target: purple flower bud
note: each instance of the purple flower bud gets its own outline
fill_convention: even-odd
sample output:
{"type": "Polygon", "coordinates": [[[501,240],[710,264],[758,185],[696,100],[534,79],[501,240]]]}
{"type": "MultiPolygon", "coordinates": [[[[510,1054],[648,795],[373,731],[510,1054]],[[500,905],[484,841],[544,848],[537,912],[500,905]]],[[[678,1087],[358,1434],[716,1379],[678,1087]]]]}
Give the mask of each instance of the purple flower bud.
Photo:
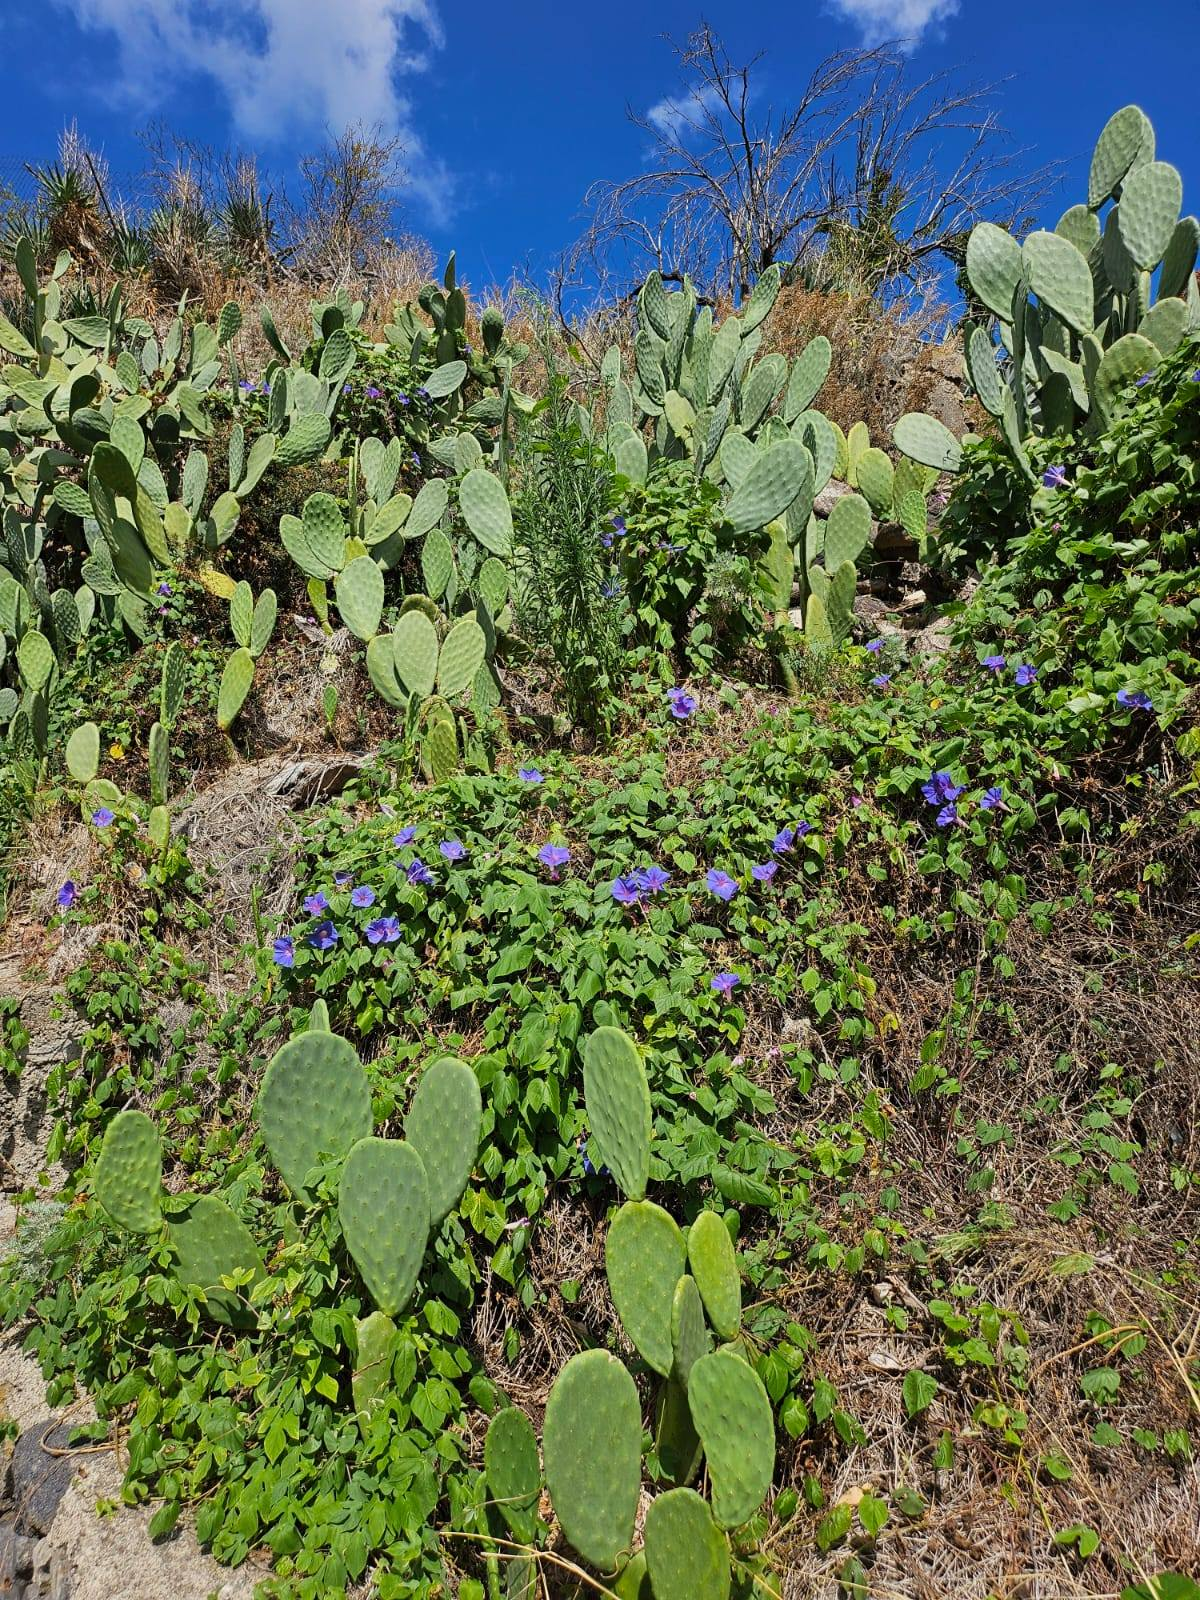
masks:
{"type": "Polygon", "coordinates": [[[1004,670],[1006,666],[1006,657],[1002,654],[992,654],[983,658],[983,664],[987,669],[997,675],[1004,670]]]}
{"type": "Polygon", "coordinates": [[[156,592],[161,597],[169,597],[174,593],[170,582],[164,580],[158,584],[156,592]]]}
{"type": "Polygon", "coordinates": [[[367,398],[372,399],[378,399],[382,397],[382,391],[377,387],[373,385],[368,385],[365,392],[367,398]]]}
{"type": "Polygon", "coordinates": [[[868,652],[874,653],[878,653],[883,650],[885,642],[881,636],[868,642],[865,647],[868,652]]]}
{"type": "Polygon", "coordinates": [[[557,881],[559,877],[559,870],[570,862],[571,856],[570,850],[565,846],[548,843],[540,849],[538,856],[539,862],[548,869],[552,880],[557,881]]]}
{"type": "Polygon", "coordinates": [[[697,708],[697,702],[695,698],[688,694],[682,688],[674,687],[667,691],[672,716],[677,720],[685,720],[691,716],[697,708]]]}
{"type": "Polygon", "coordinates": [[[395,916],[377,918],[368,924],[366,930],[367,939],[373,946],[382,943],[394,943],[398,941],[401,935],[399,919],[395,916]]]}
{"type": "Polygon", "coordinates": [[[410,885],[432,886],[435,881],[433,873],[419,858],[414,858],[413,862],[407,868],[407,880],[410,885]]]}
{"type": "Polygon", "coordinates": [[[334,873],[334,882],[339,887],[346,887],[353,883],[353,873],[348,870],[341,870],[334,873]]]}
{"type": "Polygon", "coordinates": [[[958,824],[959,819],[956,806],[952,803],[948,803],[939,810],[936,819],[936,824],[939,828],[943,828],[958,824]]]}
{"type": "Polygon", "coordinates": [[[1043,475],[1043,485],[1048,488],[1055,489],[1063,487],[1067,481],[1067,475],[1065,467],[1057,464],[1046,469],[1043,475]]]}
{"type": "Polygon", "coordinates": [[[611,896],[618,904],[627,905],[635,905],[639,903],[640,897],[640,891],[638,885],[631,879],[619,877],[611,884],[611,896]]]}
{"type": "Polygon", "coordinates": [[[871,683],[873,687],[880,688],[886,687],[892,682],[890,674],[879,674],[872,678],[871,683]]]}

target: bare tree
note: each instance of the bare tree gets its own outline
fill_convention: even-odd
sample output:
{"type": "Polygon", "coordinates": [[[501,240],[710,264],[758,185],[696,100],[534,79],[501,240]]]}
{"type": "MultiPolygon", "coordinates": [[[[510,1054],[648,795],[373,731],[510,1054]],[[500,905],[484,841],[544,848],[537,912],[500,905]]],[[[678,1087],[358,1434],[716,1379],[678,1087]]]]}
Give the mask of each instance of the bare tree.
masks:
{"type": "Polygon", "coordinates": [[[328,139],[320,150],[300,159],[302,194],[291,220],[297,258],[304,267],[328,277],[360,271],[391,242],[397,193],[404,180],[401,140],[386,135],[380,127],[357,124],[328,139]]]}
{"type": "Polygon", "coordinates": [[[1015,168],[1021,154],[1003,148],[1004,135],[989,104],[995,86],[957,88],[947,72],[910,84],[905,60],[892,45],[835,52],[819,63],[797,100],[779,110],[764,99],[754,74],[764,55],[738,66],[706,22],[676,51],[685,82],[680,94],[643,113],[628,107],[626,114],[651,144],[647,170],[625,180],[596,182],[585,199],[591,213],[586,231],[562,264],[560,279],[609,272],[616,260],[639,275],[653,265],[670,276],[687,272],[714,291],[743,295],[766,267],[777,261],[801,262],[833,248],[871,278],[873,288],[912,271],[936,253],[960,257],[964,231],[983,214],[1011,223],[1046,185],[1047,168],[1023,177],[1015,168]],[[944,166],[944,148],[964,146],[952,171],[944,166]]]}

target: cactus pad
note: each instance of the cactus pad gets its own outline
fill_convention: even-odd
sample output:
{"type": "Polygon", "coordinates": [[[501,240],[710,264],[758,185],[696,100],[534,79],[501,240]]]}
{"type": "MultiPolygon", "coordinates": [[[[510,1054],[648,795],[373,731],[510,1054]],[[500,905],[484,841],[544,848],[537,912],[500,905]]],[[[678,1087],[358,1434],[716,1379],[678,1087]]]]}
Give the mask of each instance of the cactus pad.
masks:
{"type": "Polygon", "coordinates": [[[85,784],[91,781],[97,774],[100,756],[100,737],[98,725],[93,722],[86,722],[73,730],[66,743],[65,758],[69,774],[78,783],[85,784]]]}
{"type": "Polygon", "coordinates": [[[692,1418],[704,1447],[712,1488],[714,1518],[719,1527],[734,1528],[746,1522],[758,1509],[770,1487],[774,1467],[775,1443],[771,1402],[754,1368],[728,1350],[719,1350],[697,1360],[691,1370],[687,1395],[692,1418]]]}
{"type": "Polygon", "coordinates": [[[305,1196],[304,1179],[323,1154],[336,1157],[346,1154],[356,1142],[370,1134],[372,1125],[370,1090],[353,1044],[339,1036],[314,1030],[286,1042],[275,1055],[265,1073],[258,1099],[258,1119],[272,1160],[293,1194],[305,1196]]]}
{"type": "Polygon", "coordinates": [[[378,1310],[355,1322],[355,1344],[351,1391],[356,1413],[361,1423],[367,1419],[391,1386],[392,1378],[392,1363],[398,1341],[398,1330],[390,1317],[378,1310]]]}
{"type": "Polygon", "coordinates": [[[731,1586],[730,1556],[726,1538],[716,1526],[705,1500],[691,1488],[675,1488],[656,1497],[645,1518],[644,1541],[647,1565],[655,1600],[728,1600],[731,1586]]]}
{"type": "Polygon", "coordinates": [[[867,448],[857,460],[856,469],[859,489],[876,517],[883,518],[890,514],[893,497],[893,469],[890,460],[882,450],[872,446],[867,448]]]}
{"type": "Polygon", "coordinates": [[[650,1201],[627,1201],[616,1213],[607,1233],[605,1263],[611,1297],[625,1332],[648,1365],[665,1377],[673,1370],[672,1307],[676,1286],[684,1271],[686,1252],[682,1233],[667,1211],[650,1201]]]}
{"type": "Polygon", "coordinates": [[[392,645],[395,674],[408,692],[424,699],[433,693],[437,675],[438,649],[437,633],[432,622],[421,610],[411,609],[403,613],[398,619],[392,635],[392,645]]]}
{"type": "Polygon", "coordinates": [[[348,563],[335,579],[335,597],[342,620],[355,636],[364,641],[373,638],[378,631],[384,602],[385,587],[383,573],[377,562],[370,555],[359,555],[348,563]]]}
{"type": "Polygon", "coordinates": [[[1118,224],[1122,241],[1134,264],[1143,271],[1152,271],[1165,254],[1179,218],[1182,200],[1182,179],[1176,167],[1164,162],[1151,161],[1130,172],[1122,187],[1118,224]]]}
{"type": "Polygon", "coordinates": [[[1115,192],[1146,143],[1153,148],[1153,130],[1144,112],[1135,105],[1128,105],[1115,112],[1109,119],[1101,133],[1094,148],[1090,167],[1088,205],[1093,211],[1099,209],[1107,198],[1115,192]]]}
{"type": "Polygon", "coordinates": [[[174,640],[166,649],[163,660],[160,688],[160,719],[168,730],[172,727],[182,708],[186,684],[186,661],[183,644],[174,640]]]}
{"type": "Polygon", "coordinates": [[[961,445],[947,427],[935,418],[922,413],[907,413],[898,420],[893,430],[893,438],[897,448],[911,459],[940,471],[956,473],[961,467],[961,445]]]}
{"type": "Polygon", "coordinates": [[[715,1211],[705,1210],[698,1215],[689,1230],[687,1248],[691,1272],[713,1328],[723,1341],[736,1337],[741,1321],[741,1284],[732,1240],[725,1224],[715,1211]]]}
{"type": "Polygon", "coordinates": [[[423,537],[439,522],[448,505],[448,490],[446,480],[439,478],[430,478],[424,483],[416,496],[404,525],[404,537],[409,540],[423,537]]]}
{"type": "Polygon", "coordinates": [[[613,1571],[632,1544],[641,1480],[641,1414],[636,1385],[623,1364],[605,1350],[593,1349],[575,1356],[563,1368],[550,1393],[546,1407],[543,1440],[545,1475],[551,1499],[565,1537],[581,1557],[602,1571],[613,1571]]]}
{"type": "Polygon", "coordinates": [[[512,1406],[506,1406],[495,1414],[490,1423],[484,1443],[484,1461],[489,1499],[494,1502],[515,1537],[523,1543],[532,1543],[541,1483],[541,1472],[536,1435],[524,1412],[512,1406]]]}
{"type": "Polygon", "coordinates": [[[219,729],[226,731],[230,728],[240,712],[252,686],[254,675],[254,661],[248,649],[240,646],[228,659],[219,685],[217,708],[217,721],[219,729]]]}
{"type": "Polygon", "coordinates": [[[413,1295],[428,1239],[430,1223],[429,1192],[425,1169],[415,1149],[405,1142],[371,1137],[360,1139],[351,1150],[342,1172],[338,1197],[339,1218],[346,1245],[379,1309],[392,1316],[403,1310],[413,1295]]]}
{"type": "Polygon", "coordinates": [[[732,495],[725,509],[725,516],[736,535],[764,528],[786,510],[813,479],[813,462],[806,449],[790,437],[756,454],[756,459],[732,495]]]}
{"type": "Polygon", "coordinates": [[[595,1030],[584,1044],[584,1096],[590,1127],[602,1159],[595,1164],[607,1166],[623,1193],[635,1201],[644,1198],[648,1175],[652,1118],[649,1088],[641,1057],[632,1040],[622,1030],[606,1025],[595,1030]]]}
{"type": "Polygon", "coordinates": [[[712,1350],[712,1341],[705,1320],[704,1307],[695,1279],[685,1272],[676,1282],[671,1309],[672,1379],[685,1388],[693,1362],[712,1350]]]}
{"type": "Polygon", "coordinates": [[[259,1251],[248,1229],[223,1201],[212,1195],[181,1195],[180,1200],[187,1202],[184,1213],[169,1220],[168,1233],[177,1255],[176,1276],[183,1285],[204,1292],[209,1316],[214,1320],[237,1328],[253,1325],[254,1315],[244,1301],[253,1285],[266,1275],[259,1251]],[[222,1277],[247,1268],[253,1273],[250,1283],[235,1293],[220,1286],[222,1277]]]}
{"type": "Polygon", "coordinates": [[[114,1117],[106,1130],[94,1177],[95,1194],[114,1223],[128,1231],[150,1233],[161,1227],[161,1180],[162,1160],[161,1141],[157,1128],[146,1114],[137,1110],[123,1110],[114,1117]]]}
{"type": "Polygon", "coordinates": [[[867,546],[871,530],[871,508],[860,494],[847,494],[838,499],[834,505],[825,526],[824,557],[826,568],[831,573],[845,561],[855,562],[867,546]]]}
{"type": "Polygon", "coordinates": [[[972,229],[967,245],[966,264],[968,279],[975,294],[991,312],[1007,323],[1011,318],[1014,293],[1021,280],[1023,268],[1021,247],[1006,230],[990,222],[981,222],[972,229]]]}
{"type": "Polygon", "coordinates": [[[151,727],[148,737],[147,751],[149,783],[152,803],[157,807],[166,803],[169,778],[169,738],[162,724],[156,721],[151,727]]]}
{"type": "Polygon", "coordinates": [[[1039,300],[1080,335],[1091,333],[1094,324],[1092,274],[1087,260],[1070,240],[1057,233],[1036,230],[1027,237],[1022,248],[1024,267],[1028,274],[1030,287],[1039,300]]]}
{"type": "Polygon", "coordinates": [[[485,467],[475,467],[465,475],[459,487],[459,499],[463,516],[472,534],[491,554],[503,558],[512,554],[512,517],[507,494],[500,479],[485,467]]]}
{"type": "Polygon", "coordinates": [[[431,1225],[436,1228],[458,1203],[464,1191],[476,1158],[482,1114],[481,1094],[476,1074],[469,1065],[450,1056],[432,1062],[421,1076],[404,1124],[405,1137],[420,1155],[427,1175],[431,1225]]]}
{"type": "Polygon", "coordinates": [[[444,696],[453,696],[461,693],[471,685],[487,654],[487,640],[482,628],[473,618],[467,617],[455,623],[450,629],[443,640],[438,664],[437,685],[439,693],[444,696]]]}

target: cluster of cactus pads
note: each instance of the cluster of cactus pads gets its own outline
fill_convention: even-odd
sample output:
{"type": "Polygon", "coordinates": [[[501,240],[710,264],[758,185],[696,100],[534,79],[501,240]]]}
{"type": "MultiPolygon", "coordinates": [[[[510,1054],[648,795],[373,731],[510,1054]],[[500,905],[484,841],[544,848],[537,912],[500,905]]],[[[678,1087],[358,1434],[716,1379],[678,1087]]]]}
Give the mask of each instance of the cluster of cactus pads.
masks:
{"type": "Polygon", "coordinates": [[[868,543],[872,517],[901,523],[915,539],[924,534],[927,479],[922,469],[907,471],[897,482],[884,452],[870,448],[863,423],[846,434],[813,406],[831,365],[832,349],[823,334],[813,339],[792,364],[777,351],[755,360],[762,338],[762,324],[774,305],[782,279],[775,265],[763,275],[741,312],[714,326],[711,307],[700,307],[692,284],[668,292],[659,273],[651,273],[638,295],[639,324],[632,381],[625,382],[619,349],[612,347],[601,366],[606,394],[604,441],[621,473],[639,483],[658,459],[690,459],[694,473],[722,486],[725,518],[735,540],[764,532],[769,546],[762,560],[769,605],[779,623],[799,621],[811,644],[819,648],[838,643],[849,633],[857,576],[856,563],[868,543]],[[862,491],[844,504],[829,527],[814,512],[814,500],[834,477],[862,491]]]}
{"type": "MultiPolygon", "coordinates": [[[[1182,180],[1176,168],[1156,158],[1153,126],[1139,107],[1130,104],[1116,112],[1105,125],[1092,154],[1087,201],[1067,208],[1052,231],[1037,230],[1019,244],[1006,230],[986,221],[975,226],[967,243],[966,270],[970,290],[989,318],[970,329],[966,343],[966,373],[983,407],[999,420],[1016,460],[1030,474],[1024,442],[1027,437],[1102,429],[1129,400],[1133,384],[1174,351],[1186,334],[1200,330],[1200,293],[1194,276],[1200,242],[1200,220],[1182,213],[1182,180]],[[999,349],[993,339],[993,320],[999,331],[999,349]]],[[[962,456],[958,442],[935,418],[911,413],[898,421],[893,440],[904,454],[937,470],[957,471],[962,456]]]]}
{"type": "MultiPolygon", "coordinates": [[[[319,1001],[307,1030],[284,1044],[269,1064],[258,1097],[258,1120],[271,1160],[297,1203],[312,1204],[316,1198],[313,1181],[325,1164],[340,1162],[336,1205],[345,1246],[378,1310],[359,1321],[354,1401],[361,1411],[384,1389],[397,1336],[394,1320],[412,1300],[430,1238],[461,1198],[476,1158],[482,1110],[479,1086],[472,1068],[450,1056],[433,1061],[421,1074],[399,1141],[374,1136],[369,1084],[352,1043],[328,1030],[325,1008],[319,1001]]],[[[217,1321],[241,1327],[254,1321],[246,1296],[222,1281],[236,1274],[248,1289],[266,1274],[262,1257],[248,1229],[219,1197],[181,1196],[173,1204],[164,1226],[177,1255],[176,1274],[182,1283],[203,1293],[208,1314],[217,1321]]],[[[132,1232],[157,1233],[164,1227],[161,1146],[157,1129],[143,1112],[126,1109],[107,1128],[95,1174],[95,1193],[115,1224],[132,1232]]]]}
{"type": "MultiPolygon", "coordinates": [[[[702,1211],[685,1232],[663,1208],[645,1198],[650,1163],[651,1101],[645,1070],[636,1046],[620,1029],[605,1026],[592,1033],[584,1046],[584,1091],[596,1161],[607,1166],[626,1199],[610,1222],[605,1251],[608,1285],[622,1327],[647,1368],[661,1377],[653,1445],[661,1475],[673,1486],[658,1494],[646,1513],[641,1546],[635,1549],[635,1527],[642,1491],[642,1408],[634,1378],[620,1359],[602,1348],[573,1356],[555,1381],[547,1402],[542,1442],[545,1482],[562,1534],[581,1558],[604,1575],[616,1593],[631,1600],[728,1600],[731,1586],[730,1533],[756,1514],[770,1489],[776,1449],[771,1403],[740,1336],[741,1285],[730,1231],[716,1211],[702,1211]],[[710,1501],[691,1486],[706,1463],[710,1501]]],[[[492,1529],[497,1539],[533,1550],[538,1533],[537,1508],[542,1482],[536,1438],[525,1414],[509,1406],[494,1414],[484,1447],[492,1529]]],[[[518,1562],[518,1589],[524,1594],[528,1570],[518,1562]]]]}

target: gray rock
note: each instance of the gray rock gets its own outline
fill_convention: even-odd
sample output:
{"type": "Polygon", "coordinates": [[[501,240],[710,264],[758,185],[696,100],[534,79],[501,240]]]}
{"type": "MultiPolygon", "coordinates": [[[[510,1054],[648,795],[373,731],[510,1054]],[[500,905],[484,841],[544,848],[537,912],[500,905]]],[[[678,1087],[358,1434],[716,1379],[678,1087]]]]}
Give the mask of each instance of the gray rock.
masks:
{"type": "Polygon", "coordinates": [[[910,644],[912,652],[919,655],[938,655],[946,653],[950,649],[952,629],[954,625],[951,618],[939,618],[912,637],[910,644]]]}
{"type": "Polygon", "coordinates": [[[15,1444],[9,1469],[10,1495],[14,1505],[18,1528],[25,1535],[43,1535],[49,1532],[59,1505],[71,1480],[74,1459],[69,1455],[59,1455],[51,1452],[68,1448],[69,1428],[48,1418],[22,1433],[15,1444]]]}

